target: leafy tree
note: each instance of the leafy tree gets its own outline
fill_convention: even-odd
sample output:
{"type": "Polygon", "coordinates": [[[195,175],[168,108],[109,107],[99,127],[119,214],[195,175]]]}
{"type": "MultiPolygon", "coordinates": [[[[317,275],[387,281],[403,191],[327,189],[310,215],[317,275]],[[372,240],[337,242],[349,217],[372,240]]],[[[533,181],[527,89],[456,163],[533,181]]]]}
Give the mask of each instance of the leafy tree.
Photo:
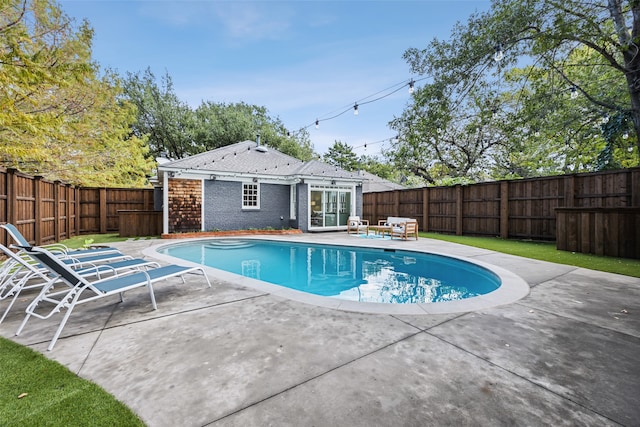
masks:
{"type": "Polygon", "coordinates": [[[399,181],[401,179],[397,175],[397,170],[390,163],[385,161],[378,156],[370,156],[364,155],[360,157],[359,162],[360,168],[381,178],[389,180],[399,181]]]}
{"type": "Polygon", "coordinates": [[[57,150],[60,154],[58,161],[50,161],[48,171],[55,174],[58,179],[84,186],[132,187],[138,188],[148,185],[148,178],[156,164],[148,155],[149,149],[145,138],[139,138],[131,134],[131,125],[136,121],[136,110],[133,105],[121,99],[122,93],[117,76],[109,72],[99,79],[87,83],[81,89],[85,94],[86,100],[92,106],[69,122],[68,127],[73,135],[73,143],[65,144],[58,141],[57,150]]]}
{"type": "Polygon", "coordinates": [[[336,140],[332,146],[328,150],[323,157],[323,160],[327,163],[341,168],[348,171],[354,171],[359,169],[359,161],[351,146],[346,143],[336,140]]]}
{"type": "Polygon", "coordinates": [[[293,135],[288,132],[279,118],[272,118],[265,107],[247,104],[243,102],[226,104],[207,101],[201,104],[195,111],[195,119],[194,142],[197,147],[198,152],[206,151],[247,140],[255,140],[259,134],[261,143],[277,149],[284,153],[303,160],[309,160],[315,156],[309,137],[308,132],[304,130],[293,135]]]}
{"type": "Polygon", "coordinates": [[[201,152],[200,148],[195,142],[193,133],[195,125],[195,120],[193,112],[187,104],[179,100],[174,91],[172,79],[167,72],[161,79],[159,86],[156,81],[156,77],[148,67],[144,73],[134,73],[128,72],[123,84],[125,96],[137,109],[137,120],[132,127],[133,134],[139,138],[147,137],[151,153],[155,158],[162,155],[175,159],[183,158],[201,152]]]}
{"type": "Polygon", "coordinates": [[[640,2],[618,0],[493,0],[490,12],[473,14],[465,25],[456,24],[448,41],[435,39],[424,49],[410,48],[404,55],[414,73],[431,78],[431,82],[415,92],[412,105],[391,125],[402,132],[403,137],[394,151],[402,153],[393,157],[397,165],[408,164],[428,180],[438,176],[469,176],[479,180],[484,176],[530,175],[597,168],[598,153],[608,146],[598,125],[605,115],[627,117],[618,133],[631,136],[617,142],[619,149],[609,151],[624,156],[624,164],[638,164],[638,134],[640,127],[640,57],[635,39],[640,30],[640,2]],[[471,164],[470,160],[484,150],[486,156],[471,164]],[[476,134],[484,135],[482,144],[472,143],[476,134]],[[485,119],[490,115],[494,118],[492,124],[485,119]],[[473,172],[476,165],[482,165],[481,170],[473,172]],[[629,159],[629,146],[635,159],[629,159]]]}
{"type": "Polygon", "coordinates": [[[144,184],[152,166],[145,158],[146,146],[144,140],[130,136],[129,126],[133,119],[133,107],[118,100],[121,93],[116,77],[110,73],[100,76],[98,66],[91,62],[91,43],[93,32],[85,21],[76,29],[72,21],[50,0],[3,1],[0,17],[0,143],[0,155],[4,164],[31,173],[80,185],[96,185],[139,186],[144,184]]]}
{"type": "Polygon", "coordinates": [[[48,148],[52,139],[68,140],[69,138],[61,128],[65,121],[66,113],[79,111],[83,101],[77,98],[69,99],[59,96],[59,90],[82,81],[93,73],[93,67],[87,61],[92,33],[86,23],[75,33],[68,19],[49,1],[3,0],[0,10],[0,147],[4,164],[14,167],[27,164],[37,164],[49,158],[48,148]]]}
{"type": "Polygon", "coordinates": [[[143,73],[128,73],[124,85],[126,95],[131,102],[137,106],[138,118],[132,129],[137,137],[148,137],[151,153],[156,157],[163,155],[175,159],[186,157],[246,140],[255,140],[260,133],[262,143],[297,158],[308,160],[315,156],[307,131],[299,132],[293,136],[289,135],[279,118],[272,118],[265,107],[242,103],[216,103],[209,101],[203,102],[194,110],[179,99],[174,90],[172,80],[168,72],[162,77],[159,86],[150,68],[143,73]]]}

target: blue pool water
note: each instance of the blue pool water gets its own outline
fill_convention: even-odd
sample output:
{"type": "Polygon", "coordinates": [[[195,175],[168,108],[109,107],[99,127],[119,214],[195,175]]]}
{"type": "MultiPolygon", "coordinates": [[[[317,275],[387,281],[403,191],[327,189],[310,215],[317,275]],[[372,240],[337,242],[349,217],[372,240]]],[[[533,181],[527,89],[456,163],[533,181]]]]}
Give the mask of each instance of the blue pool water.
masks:
{"type": "Polygon", "coordinates": [[[480,266],[460,260],[444,256],[412,252],[354,247],[255,240],[220,239],[168,246],[160,249],[161,253],[207,266],[312,294],[354,301],[405,304],[460,300],[488,293],[497,289],[501,283],[497,275],[480,266]]]}

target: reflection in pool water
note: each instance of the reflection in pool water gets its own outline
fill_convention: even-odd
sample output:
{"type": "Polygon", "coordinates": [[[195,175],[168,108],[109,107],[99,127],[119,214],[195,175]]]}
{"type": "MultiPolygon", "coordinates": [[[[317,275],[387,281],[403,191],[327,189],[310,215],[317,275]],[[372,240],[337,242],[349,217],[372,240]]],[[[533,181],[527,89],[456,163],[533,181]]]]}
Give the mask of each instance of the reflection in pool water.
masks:
{"type": "Polygon", "coordinates": [[[160,249],[161,253],[270,283],[313,294],[354,301],[404,304],[460,300],[492,292],[500,286],[500,279],[492,272],[475,264],[444,256],[414,252],[327,245],[253,240],[220,239],[167,246],[160,249]]]}

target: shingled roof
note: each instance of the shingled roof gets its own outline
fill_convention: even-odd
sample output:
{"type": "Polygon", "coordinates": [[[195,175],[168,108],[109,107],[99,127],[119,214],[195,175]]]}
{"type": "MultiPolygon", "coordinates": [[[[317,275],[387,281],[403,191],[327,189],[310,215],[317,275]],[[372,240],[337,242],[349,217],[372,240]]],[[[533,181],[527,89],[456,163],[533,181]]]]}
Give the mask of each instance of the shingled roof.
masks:
{"type": "Polygon", "coordinates": [[[337,179],[355,179],[361,181],[365,179],[357,172],[350,172],[317,160],[305,162],[280,152],[276,149],[259,145],[254,141],[244,141],[181,159],[165,163],[159,166],[159,171],[199,172],[213,174],[227,174],[234,173],[250,175],[289,177],[297,176],[302,177],[319,177],[337,179]]]}

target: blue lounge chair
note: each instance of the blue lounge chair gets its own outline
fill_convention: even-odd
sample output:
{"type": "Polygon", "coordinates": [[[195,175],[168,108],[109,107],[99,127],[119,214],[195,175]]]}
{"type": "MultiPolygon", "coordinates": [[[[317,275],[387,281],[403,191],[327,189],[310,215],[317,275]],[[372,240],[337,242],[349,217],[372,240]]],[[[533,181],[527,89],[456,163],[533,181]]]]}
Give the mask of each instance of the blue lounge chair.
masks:
{"type": "Polygon", "coordinates": [[[124,275],[91,281],[80,275],[57,257],[45,249],[24,247],[25,252],[31,256],[50,271],[50,278],[38,295],[28,306],[26,310],[26,315],[15,335],[20,334],[31,316],[45,320],[63,309],[67,310],[47,349],[52,350],[75,306],[119,293],[122,302],[124,292],[133,289],[146,286],[149,291],[153,309],[157,309],[152,284],[173,277],[181,277],[184,283],[184,274],[200,271],[205,278],[210,288],[211,284],[202,267],[187,267],[173,264],[124,275]],[[55,291],[51,288],[61,282],[67,285],[64,289],[55,291]],[[42,313],[37,311],[46,304],[53,305],[51,309],[42,313]]]}
{"type": "Polygon", "coordinates": [[[12,251],[0,244],[0,255],[4,255],[5,260],[0,267],[0,301],[12,297],[10,302],[0,319],[1,324],[21,292],[26,289],[38,288],[49,279],[42,270],[18,256],[12,251]]]}
{"type": "MultiPolygon", "coordinates": [[[[42,246],[51,252],[68,258],[72,257],[76,258],[81,257],[101,255],[114,253],[122,255],[119,249],[111,247],[106,247],[72,250],[65,245],[60,243],[56,243],[42,246]]],[[[14,224],[6,223],[0,224],[0,228],[5,229],[15,242],[15,246],[20,247],[31,247],[32,245],[17,228],[14,224]]]]}
{"type": "MultiPolygon", "coordinates": [[[[1,324],[23,290],[34,289],[44,286],[51,278],[47,275],[48,269],[37,263],[17,254],[0,244],[0,256],[3,252],[6,259],[0,266],[0,301],[12,297],[0,320],[1,324]]],[[[115,276],[153,267],[159,267],[158,262],[137,258],[131,258],[104,264],[95,265],[75,262],[69,258],[60,260],[75,269],[76,273],[87,278],[95,276],[99,279],[108,276],[115,276]]]]}

